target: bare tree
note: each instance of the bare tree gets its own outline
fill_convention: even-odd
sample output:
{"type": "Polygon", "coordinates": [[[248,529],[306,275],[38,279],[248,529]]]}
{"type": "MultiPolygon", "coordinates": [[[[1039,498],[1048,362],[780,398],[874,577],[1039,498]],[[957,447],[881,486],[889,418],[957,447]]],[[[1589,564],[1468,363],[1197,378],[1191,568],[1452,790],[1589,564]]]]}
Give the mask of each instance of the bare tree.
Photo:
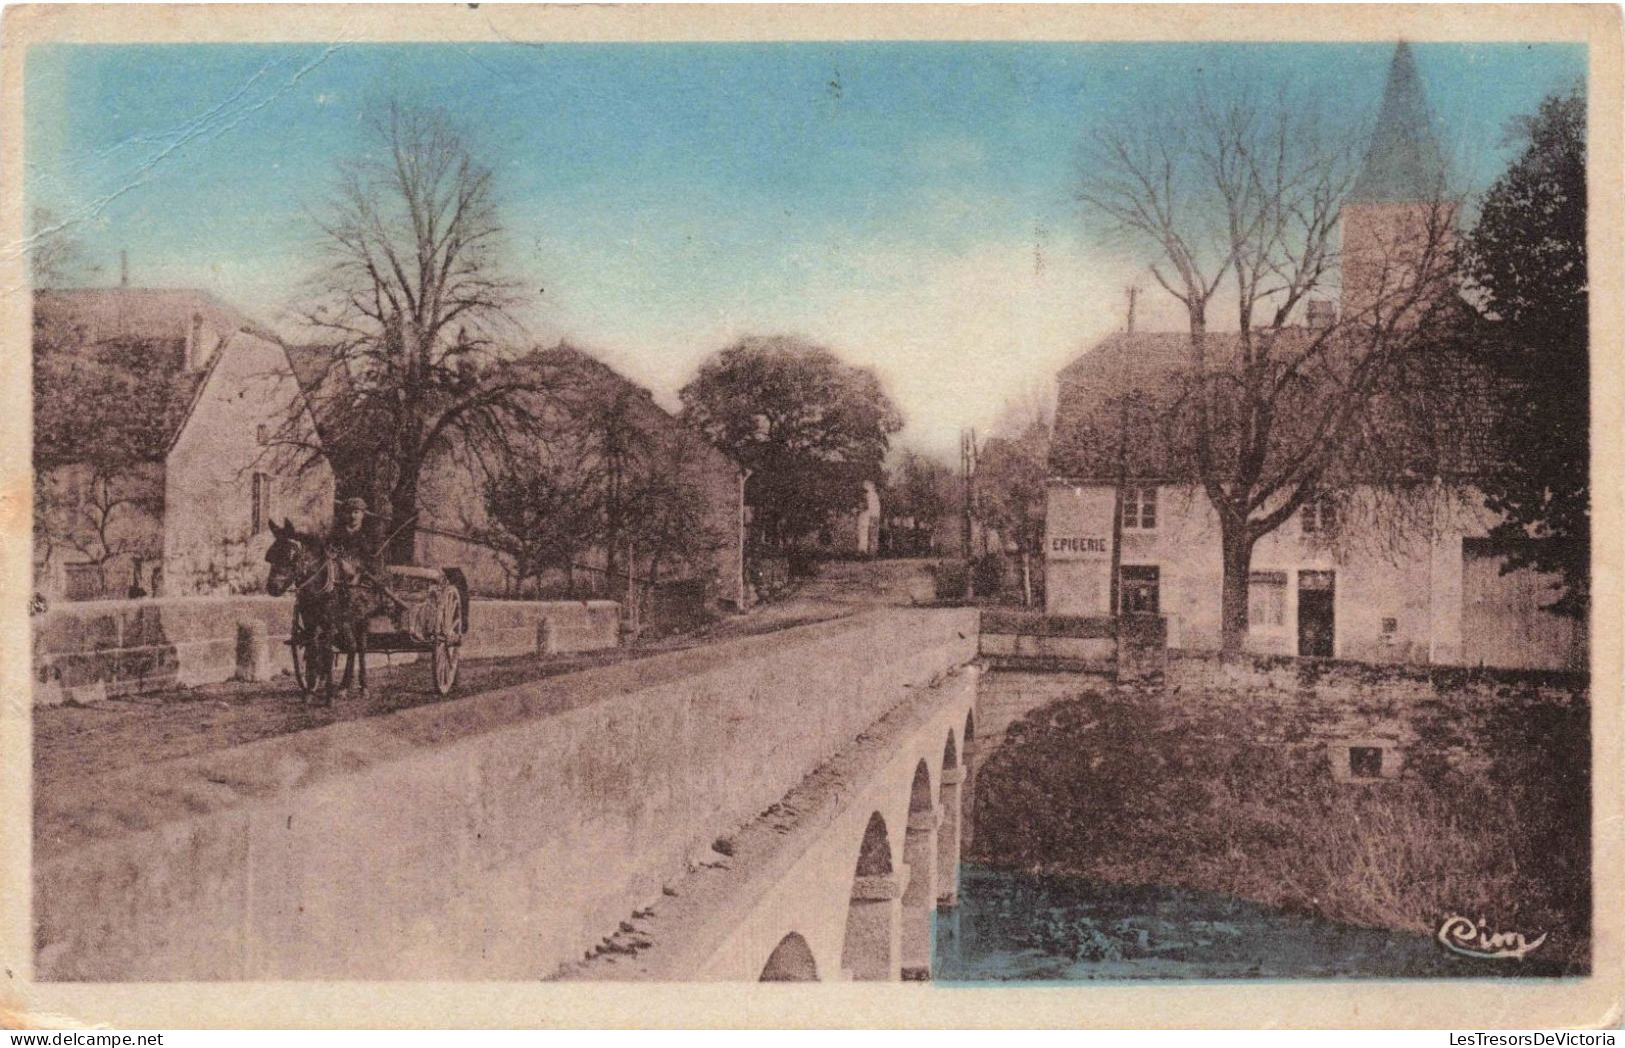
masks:
{"type": "Polygon", "coordinates": [[[549,571],[560,571],[566,576],[566,596],[575,597],[575,567],[578,556],[602,540],[603,480],[601,472],[580,454],[561,455],[555,447],[555,454],[545,463],[510,463],[487,481],[483,493],[486,523],[473,530],[479,539],[506,559],[517,596],[523,596],[526,582],[536,580],[549,571]]]}
{"type": "Polygon", "coordinates": [[[937,530],[955,507],[954,488],[955,478],[950,468],[935,458],[910,449],[904,449],[896,466],[890,471],[882,498],[886,511],[888,553],[903,556],[925,556],[934,554],[937,530]]]}
{"type": "Polygon", "coordinates": [[[84,242],[74,231],[71,223],[49,208],[37,205],[29,214],[29,233],[24,247],[28,253],[32,283],[35,289],[60,287],[72,284],[93,271],[84,242]]]}
{"type": "Polygon", "coordinates": [[[390,105],[372,122],[369,149],[341,167],[334,197],[319,220],[326,257],[311,304],[303,313],[323,351],[319,371],[301,377],[320,427],[322,449],[335,469],[341,489],[369,496],[392,536],[391,559],[409,560],[420,476],[434,455],[456,445],[487,463],[520,452],[537,427],[524,395],[546,387],[545,369],[512,362],[501,352],[517,285],[501,276],[502,232],[489,169],[478,161],[457,129],[439,112],[390,105]]]}
{"type": "Polygon", "coordinates": [[[1223,558],[1221,646],[1238,651],[1247,629],[1247,591],[1253,546],[1330,485],[1412,471],[1415,445],[1405,426],[1391,429],[1412,361],[1429,341],[1439,313],[1451,307],[1452,207],[1436,184],[1429,199],[1396,215],[1391,227],[1370,223],[1365,237],[1338,236],[1339,221],[1357,170],[1351,141],[1326,135],[1315,108],[1281,97],[1267,105],[1245,96],[1221,103],[1203,96],[1185,115],[1094,134],[1079,199],[1104,228],[1153,253],[1152,277],[1185,308],[1190,350],[1174,395],[1161,414],[1171,457],[1188,463],[1218,518],[1223,558]],[[1210,331],[1212,310],[1228,298],[1235,332],[1217,340],[1210,331]],[[1341,288],[1342,312],[1309,308],[1331,306],[1314,300],[1341,288]]]}
{"type": "Polygon", "coordinates": [[[704,491],[696,473],[703,447],[697,435],[677,425],[639,389],[585,354],[565,345],[531,355],[529,361],[550,371],[559,388],[547,396],[530,399],[535,425],[545,429],[546,440],[530,445],[528,454],[507,459],[484,489],[485,522],[470,529],[505,558],[519,583],[549,571],[563,571],[574,596],[574,572],[588,554],[596,555],[591,570],[601,573],[609,593],[621,600],[634,619],[659,583],[703,569],[720,544],[708,522],[704,491]]]}
{"type": "Polygon", "coordinates": [[[1030,606],[1035,600],[1033,564],[1042,557],[1047,469],[1053,424],[1053,397],[1045,390],[1030,386],[1018,401],[1008,402],[995,427],[995,435],[983,442],[978,464],[978,481],[984,522],[997,530],[1007,547],[1013,542],[1021,561],[1023,603],[1030,606]]]}
{"type": "Polygon", "coordinates": [[[34,535],[43,566],[60,550],[78,555],[74,562],[96,566],[103,591],[108,590],[107,566],[123,558],[131,559],[137,580],[141,564],[158,560],[162,554],[157,523],[164,507],[159,469],[150,465],[91,461],[35,474],[34,535]]]}
{"type": "Polygon", "coordinates": [[[125,557],[138,562],[158,560],[162,553],[163,462],[170,436],[189,405],[191,387],[179,381],[178,347],[161,339],[114,339],[100,345],[85,345],[78,332],[58,331],[36,318],[33,342],[33,403],[34,541],[43,567],[60,551],[99,568],[125,557]]]}
{"type": "Polygon", "coordinates": [[[649,605],[655,587],[667,579],[667,572],[692,575],[725,544],[710,522],[703,493],[694,475],[703,449],[697,436],[680,429],[654,448],[642,465],[632,494],[633,515],[629,523],[634,549],[643,554],[645,565],[643,603],[649,605]]]}

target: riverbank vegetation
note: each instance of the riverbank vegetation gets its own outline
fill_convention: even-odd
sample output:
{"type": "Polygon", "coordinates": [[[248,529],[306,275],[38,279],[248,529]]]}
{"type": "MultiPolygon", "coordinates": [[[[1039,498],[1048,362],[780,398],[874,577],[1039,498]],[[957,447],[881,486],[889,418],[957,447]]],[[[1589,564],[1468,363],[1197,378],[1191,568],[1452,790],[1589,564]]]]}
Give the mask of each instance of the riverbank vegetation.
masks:
{"type": "Polygon", "coordinates": [[[1104,687],[1046,705],[1017,722],[977,775],[973,862],[1004,869],[1068,874],[1116,885],[1165,885],[1219,893],[1360,926],[1435,934],[1450,915],[1484,922],[1489,931],[1549,937],[1530,957],[1531,972],[1577,974],[1589,971],[1590,936],[1588,727],[1584,704],[1509,703],[1504,711],[1477,717],[1471,737],[1416,739],[1400,778],[1367,783],[1335,781],[1325,740],[1309,732],[1263,744],[1244,700],[1104,687]]]}

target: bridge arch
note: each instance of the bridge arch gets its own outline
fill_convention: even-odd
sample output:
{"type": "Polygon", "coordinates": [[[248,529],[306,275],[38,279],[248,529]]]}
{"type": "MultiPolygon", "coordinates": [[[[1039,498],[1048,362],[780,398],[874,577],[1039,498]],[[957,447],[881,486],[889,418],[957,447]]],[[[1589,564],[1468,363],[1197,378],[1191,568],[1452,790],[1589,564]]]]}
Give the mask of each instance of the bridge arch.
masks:
{"type": "Polygon", "coordinates": [[[841,962],[842,968],[855,981],[891,981],[899,978],[899,894],[887,824],[880,812],[874,811],[869,818],[859,850],[848,907],[841,962]]]}
{"type": "MultiPolygon", "coordinates": [[[[870,728],[831,762],[832,776],[811,776],[788,794],[781,809],[766,813],[735,834],[736,846],[748,855],[772,854],[771,848],[791,849],[796,858],[769,882],[744,883],[731,869],[706,869],[700,876],[719,885],[739,882],[738,895],[712,890],[695,909],[734,929],[713,946],[673,937],[655,942],[635,977],[782,981],[788,979],[887,981],[928,977],[944,919],[932,912],[952,886],[958,855],[945,850],[940,838],[951,810],[944,807],[963,796],[952,788],[967,763],[960,735],[976,697],[976,669],[971,666],[924,689],[870,728]],[[911,928],[908,954],[903,948],[904,926],[911,928]],[[803,942],[813,958],[810,964],[801,950],[803,942]],[[784,809],[802,817],[786,820],[784,809]]],[[[685,892],[672,905],[681,909],[691,896],[685,892]]]]}
{"type": "Polygon", "coordinates": [[[960,793],[959,818],[959,848],[961,855],[971,844],[974,837],[974,813],[976,762],[977,752],[975,728],[975,709],[967,712],[961,740],[961,762],[964,772],[960,793]]]}
{"type": "Polygon", "coordinates": [[[964,773],[959,760],[954,730],[949,728],[943,751],[938,808],[936,883],[938,909],[947,909],[957,905],[958,873],[960,854],[960,821],[961,791],[964,773]]]}
{"type": "Polygon", "coordinates": [[[901,901],[901,975],[904,980],[926,981],[930,978],[932,947],[932,916],[936,904],[937,812],[928,761],[923,758],[917,762],[911,785],[903,852],[906,880],[901,901]]]}
{"type": "Polygon", "coordinates": [[[806,939],[798,932],[791,932],[782,939],[770,955],[759,978],[760,982],[789,982],[818,981],[816,959],[806,939]]]}

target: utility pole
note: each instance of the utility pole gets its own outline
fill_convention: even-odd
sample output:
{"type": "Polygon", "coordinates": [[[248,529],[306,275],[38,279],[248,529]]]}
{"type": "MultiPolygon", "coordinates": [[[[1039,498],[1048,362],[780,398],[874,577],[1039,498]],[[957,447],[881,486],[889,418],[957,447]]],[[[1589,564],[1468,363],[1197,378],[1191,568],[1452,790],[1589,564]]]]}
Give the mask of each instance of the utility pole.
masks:
{"type": "Polygon", "coordinates": [[[126,249],[120,249],[120,288],[127,288],[129,285],[128,253],[126,249]]]}
{"type": "MultiPolygon", "coordinates": [[[[1129,342],[1126,337],[1122,347],[1118,396],[1119,400],[1117,470],[1112,529],[1109,588],[1110,612],[1114,617],[1122,615],[1121,580],[1123,521],[1127,491],[1126,451],[1127,439],[1129,377],[1128,366],[1129,342]]],[[[1125,336],[1132,336],[1134,332],[1137,299],[1141,288],[1131,284],[1126,290],[1127,300],[1127,312],[1125,336]]]]}
{"type": "Polygon", "coordinates": [[[974,598],[974,527],[973,523],[974,509],[974,489],[976,469],[976,438],[974,428],[961,432],[961,461],[963,500],[963,520],[962,525],[963,543],[966,566],[965,600],[974,598]]]}

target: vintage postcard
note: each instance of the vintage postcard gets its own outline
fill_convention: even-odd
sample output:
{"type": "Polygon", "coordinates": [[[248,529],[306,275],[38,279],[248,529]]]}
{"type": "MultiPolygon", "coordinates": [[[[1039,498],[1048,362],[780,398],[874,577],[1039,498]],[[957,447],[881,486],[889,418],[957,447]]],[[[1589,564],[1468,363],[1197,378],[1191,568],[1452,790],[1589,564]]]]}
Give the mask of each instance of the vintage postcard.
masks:
{"type": "Polygon", "coordinates": [[[469,6],[17,6],[5,11],[3,82],[4,644],[0,1025],[163,1027],[661,1026],[1596,1027],[1619,1023],[1625,960],[1621,889],[1621,25],[1617,7],[469,6]]]}

